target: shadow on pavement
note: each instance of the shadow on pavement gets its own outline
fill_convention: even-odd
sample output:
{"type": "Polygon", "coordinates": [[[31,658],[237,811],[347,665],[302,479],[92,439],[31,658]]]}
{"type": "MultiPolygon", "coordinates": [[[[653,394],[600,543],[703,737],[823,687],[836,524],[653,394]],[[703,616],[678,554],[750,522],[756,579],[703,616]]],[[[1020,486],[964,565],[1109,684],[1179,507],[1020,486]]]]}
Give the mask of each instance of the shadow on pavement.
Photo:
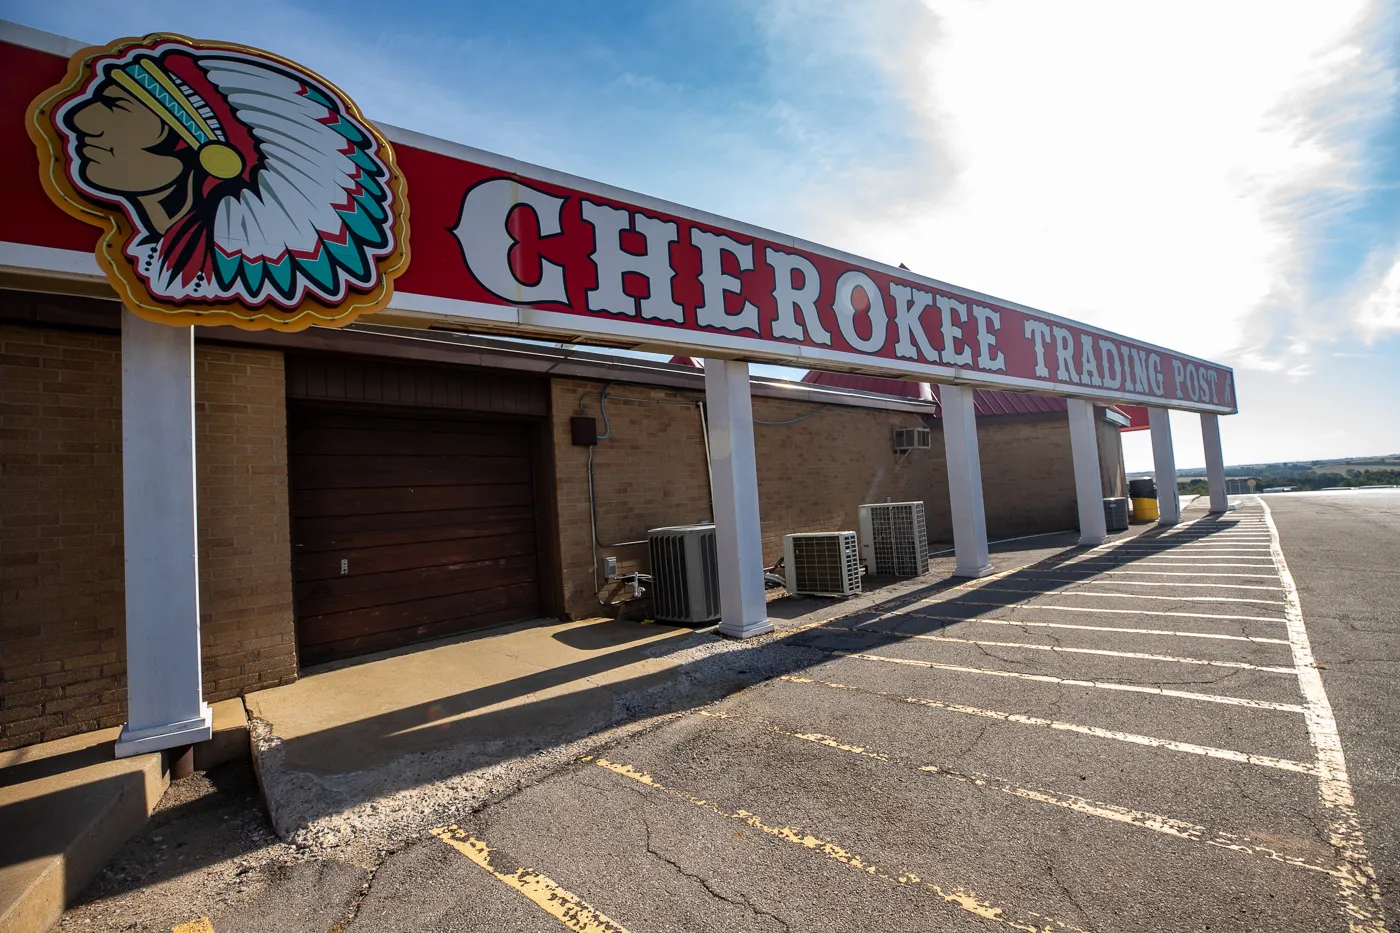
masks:
{"type": "MultiPolygon", "coordinates": [[[[752,644],[727,643],[730,649],[698,654],[678,666],[491,711],[489,706],[587,678],[645,656],[664,657],[718,642],[712,634],[683,632],[653,644],[629,647],[603,656],[445,698],[286,740],[282,748],[289,771],[299,762],[326,764],[328,754],[348,766],[367,741],[388,742],[406,730],[434,730],[436,747],[454,750],[449,757],[411,755],[412,764],[380,769],[372,795],[359,793],[354,782],[336,781],[336,792],[299,801],[301,822],[315,821],[371,799],[579,740],[606,729],[707,705],[747,686],[808,669],[832,657],[834,650],[809,643],[820,629],[864,637],[876,634],[859,632],[863,617],[898,611],[970,582],[949,577],[908,591],[888,600],[845,612],[839,600],[787,599],[770,602],[770,613],[779,624],[813,615],[827,618],[752,644]]],[[[1139,549],[1112,549],[1086,563],[1087,548],[1064,548],[995,579],[995,589],[978,587],[935,601],[940,615],[951,619],[975,617],[1005,605],[1091,579],[1101,571],[1208,537],[1233,526],[1228,515],[1207,518],[1169,534],[1155,528],[1132,536],[1139,549]]],[[[579,630],[577,647],[618,644],[620,622],[611,621],[579,630]]],[[[914,617],[902,623],[902,633],[880,633],[887,642],[936,630],[952,622],[914,617]]],[[[192,849],[181,861],[182,872],[238,854],[228,849],[192,849]]],[[[1046,549],[1045,539],[997,549],[1000,554],[1046,549]]],[[[894,581],[876,580],[869,593],[893,588],[894,581]]]]}

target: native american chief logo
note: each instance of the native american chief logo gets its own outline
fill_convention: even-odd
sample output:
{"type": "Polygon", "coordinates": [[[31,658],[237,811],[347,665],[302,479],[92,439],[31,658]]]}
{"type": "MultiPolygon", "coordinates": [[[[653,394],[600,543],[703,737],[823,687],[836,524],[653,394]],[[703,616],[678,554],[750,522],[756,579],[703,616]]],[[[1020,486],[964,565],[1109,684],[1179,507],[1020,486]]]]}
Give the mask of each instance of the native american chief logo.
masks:
{"type": "Polygon", "coordinates": [[[269,53],[250,48],[159,34],[80,51],[72,57],[65,82],[40,96],[30,107],[29,129],[39,149],[44,187],[64,211],[107,230],[96,255],[126,303],[142,316],[174,324],[202,323],[296,330],[314,324],[342,325],[389,302],[393,280],[408,264],[408,232],[406,191],[389,144],[340,90],[312,72],[269,53]]]}

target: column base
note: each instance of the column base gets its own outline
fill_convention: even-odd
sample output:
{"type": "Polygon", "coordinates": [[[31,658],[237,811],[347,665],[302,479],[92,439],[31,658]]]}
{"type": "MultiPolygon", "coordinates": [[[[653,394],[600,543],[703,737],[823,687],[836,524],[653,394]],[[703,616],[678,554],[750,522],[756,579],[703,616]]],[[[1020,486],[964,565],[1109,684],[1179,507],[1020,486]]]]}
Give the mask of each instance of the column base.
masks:
{"type": "Polygon", "coordinates": [[[980,567],[970,568],[958,567],[953,570],[952,577],[975,579],[990,575],[993,571],[993,566],[988,563],[980,567]]]}
{"type": "Polygon", "coordinates": [[[1159,519],[1157,523],[1157,527],[1173,527],[1180,523],[1179,520],[1173,519],[1174,520],[1159,519]]]}
{"type": "Polygon", "coordinates": [[[720,623],[716,630],[719,634],[736,639],[745,639],[769,633],[775,630],[772,622],[766,618],[762,620],[735,625],[724,622],[720,623]]]}
{"type": "Polygon", "coordinates": [[[207,703],[201,701],[201,715],[197,718],[179,722],[153,726],[138,730],[132,730],[129,722],[124,724],[115,746],[115,757],[123,758],[201,742],[212,738],[212,710],[207,703]]]}
{"type": "Polygon", "coordinates": [[[1092,547],[1101,545],[1109,541],[1108,535],[1099,536],[1089,535],[1082,535],[1078,542],[1079,546],[1088,546],[1092,547]]]}

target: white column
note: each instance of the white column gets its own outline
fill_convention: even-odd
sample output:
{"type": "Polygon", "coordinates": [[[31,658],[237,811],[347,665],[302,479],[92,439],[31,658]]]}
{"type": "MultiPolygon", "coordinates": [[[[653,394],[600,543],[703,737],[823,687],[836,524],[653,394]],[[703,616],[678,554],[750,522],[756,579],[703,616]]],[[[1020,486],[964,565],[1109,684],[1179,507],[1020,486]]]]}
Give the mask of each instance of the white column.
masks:
{"type": "Polygon", "coordinates": [[[196,517],[193,347],[193,328],[152,323],[124,310],[122,320],[123,527],[124,531],[128,717],[116,744],[116,756],[122,757],[192,744],[212,737],[212,712],[202,697],[196,517]]]}
{"type": "Polygon", "coordinates": [[[939,394],[948,478],[956,560],[954,576],[976,578],[991,573],[984,506],[973,389],[965,386],[941,385],[939,394]]]}
{"type": "Polygon", "coordinates": [[[773,624],[767,619],[757,476],[748,363],[706,358],[704,364],[718,564],[721,599],[721,621],[717,630],[722,634],[743,639],[773,631],[773,624]]]}
{"type": "Polygon", "coordinates": [[[1149,419],[1159,511],[1159,526],[1172,526],[1180,522],[1180,506],[1175,475],[1175,464],[1169,410],[1155,407],[1148,407],[1149,419]]]}
{"type": "Polygon", "coordinates": [[[1072,398],[1067,401],[1080,530],[1079,544],[1094,546],[1107,541],[1107,535],[1093,401],[1072,398]]]}
{"type": "Polygon", "coordinates": [[[1226,491],[1224,466],[1218,416],[1214,414],[1204,413],[1200,414],[1211,513],[1228,511],[1228,496],[1226,491]]]}

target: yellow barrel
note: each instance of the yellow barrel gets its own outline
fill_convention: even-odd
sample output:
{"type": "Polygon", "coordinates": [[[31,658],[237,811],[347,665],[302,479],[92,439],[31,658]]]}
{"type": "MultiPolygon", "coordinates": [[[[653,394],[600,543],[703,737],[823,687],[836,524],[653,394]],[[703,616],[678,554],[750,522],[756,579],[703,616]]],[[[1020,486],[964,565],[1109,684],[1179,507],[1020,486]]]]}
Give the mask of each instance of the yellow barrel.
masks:
{"type": "Polygon", "coordinates": [[[1132,509],[1132,518],[1136,522],[1156,521],[1159,517],[1158,499],[1147,497],[1135,497],[1131,499],[1132,509]]]}

